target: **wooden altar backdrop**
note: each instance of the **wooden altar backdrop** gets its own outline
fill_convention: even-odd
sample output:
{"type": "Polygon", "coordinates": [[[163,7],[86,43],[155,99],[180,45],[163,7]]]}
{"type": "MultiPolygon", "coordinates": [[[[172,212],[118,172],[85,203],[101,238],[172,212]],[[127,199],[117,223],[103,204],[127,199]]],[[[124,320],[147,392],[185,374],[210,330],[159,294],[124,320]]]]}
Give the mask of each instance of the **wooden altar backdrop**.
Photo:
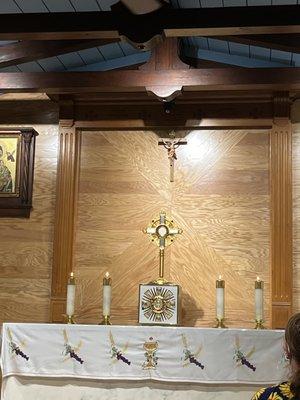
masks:
{"type": "Polygon", "coordinates": [[[122,324],[136,323],[138,290],[139,283],[152,281],[158,274],[158,251],[141,231],[162,209],[166,211],[183,230],[183,235],[167,249],[166,278],[181,285],[183,289],[184,325],[211,324],[215,316],[215,281],[220,274],[226,279],[226,305],[230,323],[238,325],[240,320],[249,327],[253,316],[253,290],[255,277],[259,275],[266,283],[266,314],[269,320],[270,273],[269,268],[269,237],[270,233],[269,214],[269,134],[265,131],[226,130],[222,131],[204,130],[187,133],[187,145],[177,150],[178,159],[175,163],[175,182],[169,182],[169,168],[166,150],[157,144],[158,138],[154,131],[84,132],[82,136],[78,205],[74,254],[75,273],[78,277],[77,310],[82,322],[98,321],[101,301],[102,277],[106,270],[110,271],[113,281],[112,315],[122,324]]]}
{"type": "Polygon", "coordinates": [[[200,129],[194,126],[188,128],[178,127],[179,132],[187,137],[188,145],[178,149],[178,159],[175,165],[175,182],[170,184],[168,161],[165,148],[156,144],[160,134],[164,136],[171,130],[164,127],[143,128],[137,121],[82,121],[69,118],[61,119],[57,201],[51,307],[51,321],[60,322],[65,308],[66,280],[69,272],[73,269],[78,279],[76,311],[78,322],[97,323],[101,316],[101,294],[102,276],[108,269],[113,279],[112,315],[114,324],[134,324],[137,320],[138,284],[155,278],[157,274],[157,250],[140,231],[162,209],[166,210],[185,232],[167,251],[166,269],[167,278],[183,286],[183,325],[210,326],[215,316],[215,280],[220,273],[226,281],[226,314],[229,326],[253,327],[254,309],[254,281],[258,274],[265,282],[265,307],[266,325],[276,328],[284,327],[292,309],[291,140],[291,126],[286,114],[272,119],[263,119],[236,121],[224,120],[205,123],[200,129]]]}

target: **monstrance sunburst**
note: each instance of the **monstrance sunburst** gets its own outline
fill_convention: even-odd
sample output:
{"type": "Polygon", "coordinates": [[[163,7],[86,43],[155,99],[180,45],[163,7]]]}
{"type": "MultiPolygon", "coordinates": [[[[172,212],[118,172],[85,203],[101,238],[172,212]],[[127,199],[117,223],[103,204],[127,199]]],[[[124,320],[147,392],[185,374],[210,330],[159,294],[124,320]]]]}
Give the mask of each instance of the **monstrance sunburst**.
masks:
{"type": "Polygon", "coordinates": [[[181,228],[176,227],[173,220],[167,219],[165,211],[161,211],[158,219],[153,219],[148,227],[143,230],[143,232],[149,235],[151,239],[159,248],[159,278],[153,282],[159,284],[164,284],[168,283],[164,277],[164,259],[165,247],[169,246],[174,240],[177,234],[181,234],[183,232],[181,228]]]}
{"type": "Polygon", "coordinates": [[[153,219],[150,225],[142,231],[149,235],[152,242],[154,242],[159,248],[159,277],[148,284],[141,284],[140,287],[139,312],[139,322],[149,324],[163,324],[174,325],[178,324],[179,318],[179,309],[178,305],[179,299],[179,294],[180,286],[169,283],[164,277],[164,256],[165,248],[173,242],[176,235],[182,233],[182,229],[175,226],[173,220],[167,219],[165,212],[161,212],[158,219],[153,219]]]}

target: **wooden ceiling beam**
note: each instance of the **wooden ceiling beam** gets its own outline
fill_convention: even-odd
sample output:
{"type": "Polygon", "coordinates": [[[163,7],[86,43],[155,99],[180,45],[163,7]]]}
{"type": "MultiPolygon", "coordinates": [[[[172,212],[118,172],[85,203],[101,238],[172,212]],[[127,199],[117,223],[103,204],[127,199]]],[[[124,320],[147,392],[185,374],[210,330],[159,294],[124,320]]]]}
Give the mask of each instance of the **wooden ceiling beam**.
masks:
{"type": "Polygon", "coordinates": [[[300,36],[299,32],[294,34],[288,34],[256,35],[249,35],[227,36],[215,36],[214,39],[249,45],[256,46],[278,50],[296,53],[300,53],[300,36]]]}
{"type": "MultiPolygon", "coordinates": [[[[141,66],[139,69],[145,71],[152,72],[173,70],[183,70],[188,69],[191,67],[185,63],[180,59],[178,54],[179,50],[178,41],[176,38],[166,38],[164,41],[156,46],[151,53],[151,56],[148,62],[141,66]]],[[[182,89],[182,85],[171,85],[157,86],[147,86],[146,89],[149,93],[153,93],[155,95],[160,99],[164,99],[164,101],[171,101],[176,97],[181,94],[182,89]]]]}
{"type": "Polygon", "coordinates": [[[0,68],[7,67],[23,63],[71,52],[104,45],[118,41],[120,39],[95,39],[93,40],[65,40],[59,41],[55,40],[39,41],[41,40],[29,41],[23,41],[3,46],[0,47],[0,68]]]}
{"type": "Polygon", "coordinates": [[[113,11],[109,12],[46,13],[24,14],[0,14],[0,40],[36,40],[97,39],[102,38],[113,39],[125,36],[132,42],[145,44],[153,39],[163,35],[167,37],[203,36],[287,33],[300,33],[300,19],[299,14],[300,6],[295,5],[248,7],[241,7],[178,9],[174,9],[166,5],[148,14],[137,15],[130,12],[124,5],[117,3],[117,7],[113,7],[113,11]]]}
{"type": "MultiPolygon", "coordinates": [[[[246,91],[217,91],[219,92],[211,91],[209,92],[205,91],[199,92],[185,91],[183,96],[179,96],[176,100],[176,104],[188,104],[192,103],[196,104],[201,103],[209,104],[219,102],[223,104],[227,103],[227,102],[240,104],[245,102],[248,103],[255,103],[259,108],[261,103],[266,103],[273,102],[273,96],[272,91],[256,91],[252,92],[246,91]]],[[[78,104],[82,105],[83,104],[114,105],[122,106],[126,104],[133,105],[139,104],[144,106],[147,105],[160,103],[154,95],[150,96],[145,92],[138,91],[140,92],[115,92],[85,93],[69,94],[55,95],[55,101],[66,100],[73,100],[78,104]]],[[[0,97],[0,104],[1,102],[1,97],[6,96],[5,94],[0,97]]],[[[53,95],[51,95],[51,99],[53,99],[53,95]]],[[[17,94],[10,94],[15,96],[17,94]]]]}
{"type": "Polygon", "coordinates": [[[236,69],[240,68],[244,68],[235,65],[222,63],[220,62],[202,59],[185,55],[186,54],[182,53],[180,59],[181,57],[182,61],[189,65],[193,68],[199,69],[212,68],[234,68],[236,69]]]}
{"type": "Polygon", "coordinates": [[[133,92],[144,91],[148,87],[161,89],[171,86],[182,86],[184,90],[212,91],[262,90],[300,90],[300,68],[281,68],[239,69],[237,74],[236,69],[226,68],[214,68],[210,69],[188,69],[149,71],[136,70],[130,71],[82,72],[26,73],[0,73],[0,92],[43,92],[51,94],[56,93],[121,92],[129,91],[133,92]]]}
{"type": "Polygon", "coordinates": [[[8,100],[10,101],[0,100],[0,118],[2,124],[12,124],[15,126],[21,124],[57,124],[59,117],[59,109],[58,105],[51,101],[47,100],[8,100]]]}

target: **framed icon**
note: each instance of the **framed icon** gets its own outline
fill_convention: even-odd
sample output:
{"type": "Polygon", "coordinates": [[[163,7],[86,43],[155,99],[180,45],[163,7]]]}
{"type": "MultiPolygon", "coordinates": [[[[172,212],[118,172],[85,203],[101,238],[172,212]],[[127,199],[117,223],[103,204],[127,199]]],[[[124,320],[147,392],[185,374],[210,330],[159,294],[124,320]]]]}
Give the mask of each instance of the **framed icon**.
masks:
{"type": "Polygon", "coordinates": [[[32,206],[33,172],[34,170],[34,161],[35,139],[37,132],[31,128],[20,129],[1,129],[0,132],[0,217],[29,217],[32,206]]]}

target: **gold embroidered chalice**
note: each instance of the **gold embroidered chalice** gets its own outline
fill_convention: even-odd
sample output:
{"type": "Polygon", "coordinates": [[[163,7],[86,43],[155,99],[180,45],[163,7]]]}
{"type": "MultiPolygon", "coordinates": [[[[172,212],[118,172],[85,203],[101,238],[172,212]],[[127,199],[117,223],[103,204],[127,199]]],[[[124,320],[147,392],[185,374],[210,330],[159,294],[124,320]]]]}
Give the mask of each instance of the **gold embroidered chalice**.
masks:
{"type": "Polygon", "coordinates": [[[146,360],[143,364],[143,369],[147,370],[150,369],[156,369],[157,362],[157,358],[155,354],[156,351],[158,347],[158,342],[156,341],[150,341],[144,343],[143,347],[146,353],[145,354],[146,360]]]}

